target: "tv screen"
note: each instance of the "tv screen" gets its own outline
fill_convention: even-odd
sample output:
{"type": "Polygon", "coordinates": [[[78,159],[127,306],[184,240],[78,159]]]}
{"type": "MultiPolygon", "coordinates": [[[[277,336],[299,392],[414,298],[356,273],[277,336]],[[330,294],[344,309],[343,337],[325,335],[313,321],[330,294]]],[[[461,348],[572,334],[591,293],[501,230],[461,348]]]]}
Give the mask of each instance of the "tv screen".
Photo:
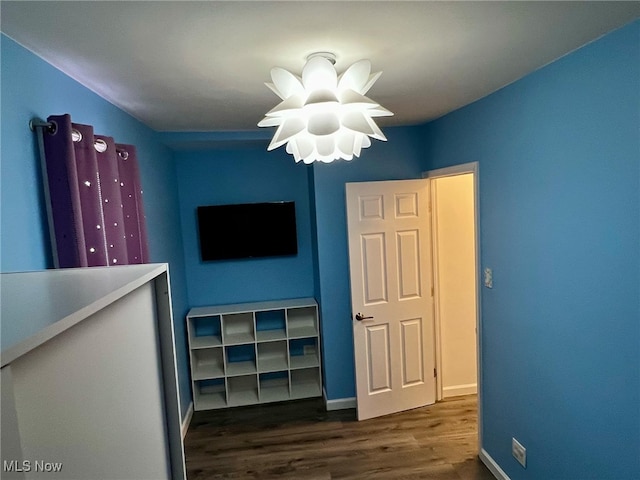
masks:
{"type": "Polygon", "coordinates": [[[297,240],[295,204],[292,200],[288,202],[277,202],[223,205],[199,206],[197,210],[201,259],[205,261],[297,255],[297,240]]]}

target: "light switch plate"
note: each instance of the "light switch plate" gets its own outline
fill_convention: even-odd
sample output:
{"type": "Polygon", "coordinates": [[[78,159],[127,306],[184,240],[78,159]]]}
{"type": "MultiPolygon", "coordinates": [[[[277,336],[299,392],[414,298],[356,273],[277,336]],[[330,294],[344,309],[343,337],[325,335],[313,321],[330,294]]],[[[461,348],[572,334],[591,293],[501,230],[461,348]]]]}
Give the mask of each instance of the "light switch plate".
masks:
{"type": "Polygon", "coordinates": [[[485,268],[484,271],[484,286],[488,288],[493,288],[492,268],[485,268]]]}

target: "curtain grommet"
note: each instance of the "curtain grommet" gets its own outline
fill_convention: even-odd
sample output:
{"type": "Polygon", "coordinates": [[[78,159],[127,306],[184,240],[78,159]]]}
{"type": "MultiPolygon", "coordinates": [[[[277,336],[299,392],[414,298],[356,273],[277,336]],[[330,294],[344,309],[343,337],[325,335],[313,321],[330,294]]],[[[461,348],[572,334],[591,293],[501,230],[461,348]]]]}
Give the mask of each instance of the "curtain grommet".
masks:
{"type": "Polygon", "coordinates": [[[78,130],[76,129],[72,129],[71,132],[71,136],[72,140],[74,143],[78,143],[82,141],[83,137],[82,133],[78,130]]]}
{"type": "Polygon", "coordinates": [[[94,147],[98,153],[104,153],[107,149],[107,143],[103,140],[98,138],[94,140],[94,147]]]}

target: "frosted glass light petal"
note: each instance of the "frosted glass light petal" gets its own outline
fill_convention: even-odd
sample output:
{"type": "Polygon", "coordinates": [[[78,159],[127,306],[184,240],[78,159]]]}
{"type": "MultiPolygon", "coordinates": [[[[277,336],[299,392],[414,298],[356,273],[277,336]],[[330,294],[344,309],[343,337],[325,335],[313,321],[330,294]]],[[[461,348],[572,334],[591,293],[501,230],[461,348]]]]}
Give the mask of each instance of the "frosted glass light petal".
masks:
{"type": "Polygon", "coordinates": [[[269,82],[265,82],[265,86],[266,86],[271,90],[278,96],[282,99],[284,100],[283,96],[275,86],[274,84],[269,82]]]}
{"type": "Polygon", "coordinates": [[[287,140],[306,128],[306,124],[302,118],[296,117],[292,117],[287,119],[286,119],[282,125],[281,135],[284,139],[285,136],[287,140]]]}
{"type": "Polygon", "coordinates": [[[295,142],[300,153],[301,157],[306,158],[312,155],[315,150],[315,144],[308,134],[304,135],[297,135],[295,142]]]}
{"type": "Polygon", "coordinates": [[[318,154],[323,157],[329,157],[333,155],[335,147],[335,141],[333,136],[324,136],[317,139],[316,143],[318,154]]]}
{"type": "Polygon", "coordinates": [[[266,117],[258,123],[259,128],[260,127],[269,127],[278,126],[282,123],[282,119],[277,117],[266,117]]]}
{"type": "Polygon", "coordinates": [[[293,95],[304,95],[304,88],[299,78],[285,69],[278,67],[274,67],[271,71],[271,75],[275,89],[279,95],[283,100],[293,95]]]}
{"type": "Polygon", "coordinates": [[[310,58],[304,68],[302,74],[302,82],[305,90],[309,92],[318,89],[335,89],[337,85],[337,73],[333,65],[328,59],[319,56],[310,58]]]}
{"type": "Polygon", "coordinates": [[[286,120],[278,129],[267,149],[269,151],[279,147],[287,142],[298,133],[305,129],[305,123],[302,119],[293,117],[286,120]]]}
{"type": "Polygon", "coordinates": [[[354,155],[359,158],[361,151],[364,137],[365,138],[369,138],[364,135],[361,134],[357,134],[355,139],[354,148],[354,155]]]}
{"type": "Polygon", "coordinates": [[[330,111],[328,112],[324,112],[313,114],[309,119],[307,129],[312,135],[321,136],[331,135],[340,129],[340,121],[336,113],[330,111]]]}
{"type": "Polygon", "coordinates": [[[338,104],[339,100],[334,91],[327,89],[320,89],[314,91],[309,94],[305,102],[305,107],[312,107],[318,105],[332,103],[338,104]]]}
{"type": "Polygon", "coordinates": [[[385,141],[387,140],[383,133],[382,132],[373,120],[369,117],[365,116],[365,118],[370,127],[373,131],[373,134],[369,134],[370,137],[380,140],[385,141]]]}
{"type": "Polygon", "coordinates": [[[298,150],[296,142],[288,142],[286,148],[287,153],[293,155],[295,162],[298,163],[302,159],[298,150]]]}
{"type": "Polygon", "coordinates": [[[363,95],[362,95],[351,89],[347,89],[340,92],[339,99],[340,97],[340,103],[348,107],[355,109],[361,110],[365,108],[373,108],[379,106],[376,102],[363,95]]]}
{"type": "Polygon", "coordinates": [[[371,70],[371,63],[367,60],[360,60],[349,67],[341,76],[338,86],[339,90],[350,89],[363,94],[363,89],[368,81],[371,70]]]}
{"type": "Polygon", "coordinates": [[[341,131],[338,137],[337,146],[338,151],[342,154],[342,158],[352,157],[354,149],[356,133],[346,130],[345,131],[341,131]]]}
{"type": "Polygon", "coordinates": [[[367,113],[370,117],[389,116],[393,116],[393,113],[381,106],[377,105],[376,107],[367,109],[367,113]]]}
{"type": "Polygon", "coordinates": [[[353,111],[345,114],[342,118],[342,123],[345,127],[358,132],[369,135],[374,134],[374,130],[372,129],[370,124],[367,120],[366,116],[363,112],[359,111],[353,111]]]}
{"type": "Polygon", "coordinates": [[[375,73],[370,75],[370,76],[366,83],[360,92],[361,94],[365,95],[381,75],[383,73],[381,72],[377,72],[375,73]]]}
{"type": "Polygon", "coordinates": [[[279,67],[273,68],[271,72],[273,83],[265,84],[283,100],[267,113],[257,126],[278,127],[267,150],[272,150],[286,144],[286,151],[293,156],[296,162],[312,163],[316,161],[329,163],[337,159],[350,160],[360,155],[362,149],[371,146],[371,138],[383,140],[387,139],[371,117],[392,116],[391,112],[365,95],[382,72],[371,74],[371,63],[367,60],[361,60],[351,65],[339,78],[332,62],[321,56],[312,56],[308,61],[299,77],[279,67]]]}
{"type": "Polygon", "coordinates": [[[299,95],[294,95],[287,98],[280,103],[275,107],[265,114],[267,117],[272,116],[282,116],[291,114],[295,114],[296,111],[303,107],[303,98],[299,95]]]}

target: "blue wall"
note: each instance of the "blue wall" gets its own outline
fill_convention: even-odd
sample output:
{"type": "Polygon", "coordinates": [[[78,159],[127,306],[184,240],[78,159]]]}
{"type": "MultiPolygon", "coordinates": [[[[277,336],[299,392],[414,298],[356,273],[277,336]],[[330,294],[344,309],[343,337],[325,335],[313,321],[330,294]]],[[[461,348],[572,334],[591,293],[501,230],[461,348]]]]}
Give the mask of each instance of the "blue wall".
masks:
{"type": "Polygon", "coordinates": [[[482,288],[482,347],[484,448],[512,479],[640,479],[640,22],[636,22],[573,53],[482,100],[425,126],[428,169],[475,161],[480,161],[481,266],[493,268],[493,289],[482,288]],[[527,448],[528,464],[525,470],[511,457],[511,437],[515,437],[527,448]]]}
{"type": "Polygon", "coordinates": [[[145,209],[152,262],[169,262],[178,349],[178,363],[182,405],[185,410],[190,400],[190,391],[184,322],[180,320],[185,314],[187,305],[182,244],[179,225],[177,191],[174,166],[171,151],[160,144],[158,134],[28,51],[4,35],[0,35],[2,65],[1,76],[1,165],[0,272],[38,270],[52,267],[47,225],[39,166],[39,157],[35,132],[29,131],[28,122],[36,116],[43,119],[52,114],[70,113],[74,122],[94,125],[96,132],[113,136],[118,142],[136,144],[145,198],[145,209]]]}
{"type": "Polygon", "coordinates": [[[194,151],[177,151],[175,155],[179,188],[180,206],[189,302],[190,306],[210,305],[314,296],[314,280],[310,199],[307,166],[294,164],[288,155],[280,150],[273,152],[266,152],[267,141],[248,141],[229,150],[221,140],[220,147],[194,151]],[[294,200],[296,205],[298,252],[296,256],[204,262],[200,258],[196,217],[196,207],[203,205],[287,201],[294,200]]]}
{"type": "Polygon", "coordinates": [[[389,143],[376,142],[356,161],[308,166],[297,163],[281,148],[271,152],[266,151],[267,142],[251,132],[164,134],[164,141],[175,148],[189,303],[193,306],[313,296],[320,302],[324,378],[327,398],[331,400],[354,397],[355,390],[346,225],[345,182],[414,178],[421,176],[421,130],[417,127],[386,128],[389,143]],[[295,199],[298,220],[299,252],[297,257],[214,262],[202,262],[199,256],[195,207],[201,205],[256,202],[295,199]]]}

